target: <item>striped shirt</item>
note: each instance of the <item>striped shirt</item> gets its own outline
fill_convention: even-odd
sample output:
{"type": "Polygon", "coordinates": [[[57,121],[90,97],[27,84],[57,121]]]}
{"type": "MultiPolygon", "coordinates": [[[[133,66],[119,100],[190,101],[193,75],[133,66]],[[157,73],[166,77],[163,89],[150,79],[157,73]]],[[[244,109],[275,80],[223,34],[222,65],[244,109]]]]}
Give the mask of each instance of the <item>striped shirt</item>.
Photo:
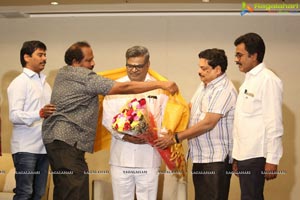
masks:
{"type": "Polygon", "coordinates": [[[237,93],[235,88],[231,81],[227,77],[225,73],[219,77],[215,79],[205,86],[204,83],[201,83],[194,95],[191,101],[192,106],[189,127],[190,127],[196,124],[205,117],[206,113],[214,113],[221,114],[222,116],[214,128],[199,136],[189,140],[189,154],[191,157],[193,163],[207,163],[224,161],[228,154],[231,161],[231,157],[233,142],[232,136],[233,120],[237,93]]]}

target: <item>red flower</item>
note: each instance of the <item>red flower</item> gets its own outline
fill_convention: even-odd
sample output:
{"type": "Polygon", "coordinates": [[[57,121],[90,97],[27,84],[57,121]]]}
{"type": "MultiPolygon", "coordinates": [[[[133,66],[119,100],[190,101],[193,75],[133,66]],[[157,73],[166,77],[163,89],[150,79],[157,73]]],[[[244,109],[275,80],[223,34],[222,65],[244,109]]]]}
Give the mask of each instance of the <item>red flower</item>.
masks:
{"type": "Polygon", "coordinates": [[[134,111],[133,109],[129,109],[126,114],[127,116],[131,116],[134,111]]]}
{"type": "Polygon", "coordinates": [[[129,115],[127,119],[130,121],[128,122],[132,123],[134,120],[134,118],[137,114],[136,113],[132,113],[130,116],[129,115]]]}
{"type": "Polygon", "coordinates": [[[124,129],[125,131],[129,131],[131,127],[130,124],[131,123],[126,122],[124,125],[124,129]]]}
{"type": "Polygon", "coordinates": [[[143,98],[139,100],[139,104],[142,106],[143,106],[147,103],[146,102],[145,98],[143,98]]]}

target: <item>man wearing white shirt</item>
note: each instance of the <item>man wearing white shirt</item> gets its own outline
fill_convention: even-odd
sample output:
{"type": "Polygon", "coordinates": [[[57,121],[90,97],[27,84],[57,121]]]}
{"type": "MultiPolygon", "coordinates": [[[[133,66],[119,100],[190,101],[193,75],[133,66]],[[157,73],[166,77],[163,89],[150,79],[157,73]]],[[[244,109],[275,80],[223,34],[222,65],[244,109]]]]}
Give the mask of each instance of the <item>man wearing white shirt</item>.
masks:
{"type": "MultiPolygon", "coordinates": [[[[149,200],[156,200],[157,196],[159,168],[161,164],[160,156],[156,149],[150,145],[144,140],[132,135],[119,133],[112,129],[112,120],[115,115],[119,113],[122,108],[130,101],[135,98],[138,99],[145,98],[147,103],[148,108],[154,116],[157,124],[158,132],[161,128],[160,126],[162,119],[165,105],[168,99],[167,95],[160,93],[160,89],[148,92],[134,95],[108,95],[104,98],[103,105],[103,125],[109,130],[112,135],[110,158],[111,171],[113,191],[114,200],[133,200],[136,194],[138,200],[146,199],[149,200]]],[[[140,46],[135,46],[128,49],[126,53],[126,64],[127,76],[121,78],[117,80],[121,82],[138,81],[154,81],[156,80],[147,73],[150,65],[149,56],[150,58],[147,48],[140,46]]]]}
{"type": "Polygon", "coordinates": [[[23,69],[23,72],[12,81],[7,89],[9,106],[9,118],[13,125],[13,131],[11,141],[11,150],[16,171],[15,180],[16,178],[16,184],[14,200],[28,199],[37,200],[41,199],[44,194],[47,181],[49,164],[44,144],[43,145],[41,130],[42,120],[50,115],[55,111],[55,107],[50,104],[51,89],[49,85],[46,81],[46,77],[40,72],[44,69],[46,62],[46,48],[45,44],[39,41],[28,41],[23,43],[20,53],[20,58],[23,69]]]}
{"type": "Polygon", "coordinates": [[[233,157],[235,161],[233,165],[233,170],[239,177],[241,192],[241,200],[264,200],[263,192],[265,180],[275,179],[277,175],[277,167],[282,156],[282,137],[283,133],[282,116],[282,92],[283,88],[281,80],[271,71],[267,69],[263,61],[265,50],[265,45],[263,40],[257,33],[249,33],[239,37],[235,41],[236,50],[235,61],[238,66],[240,71],[245,73],[245,79],[239,90],[234,120],[234,124],[233,137],[234,141],[233,146],[233,157]]]}

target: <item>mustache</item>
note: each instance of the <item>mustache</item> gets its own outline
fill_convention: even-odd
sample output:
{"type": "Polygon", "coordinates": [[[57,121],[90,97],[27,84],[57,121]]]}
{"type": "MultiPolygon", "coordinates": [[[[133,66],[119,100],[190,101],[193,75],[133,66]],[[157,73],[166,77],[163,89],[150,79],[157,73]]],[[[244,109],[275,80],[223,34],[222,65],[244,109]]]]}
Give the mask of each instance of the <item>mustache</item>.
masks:
{"type": "Polygon", "coordinates": [[[202,77],[201,73],[198,73],[199,77],[202,77]]]}
{"type": "Polygon", "coordinates": [[[239,62],[236,62],[237,65],[243,65],[239,62]]]}

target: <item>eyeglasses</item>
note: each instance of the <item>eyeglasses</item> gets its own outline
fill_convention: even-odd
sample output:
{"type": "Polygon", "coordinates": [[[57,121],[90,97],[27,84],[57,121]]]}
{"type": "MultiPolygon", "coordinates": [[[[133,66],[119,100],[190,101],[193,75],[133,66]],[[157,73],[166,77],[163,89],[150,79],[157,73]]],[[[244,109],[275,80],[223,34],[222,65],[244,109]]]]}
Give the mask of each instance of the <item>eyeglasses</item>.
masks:
{"type": "Polygon", "coordinates": [[[134,68],[138,70],[142,69],[147,63],[142,64],[136,65],[126,64],[126,67],[131,70],[134,68]]]}

